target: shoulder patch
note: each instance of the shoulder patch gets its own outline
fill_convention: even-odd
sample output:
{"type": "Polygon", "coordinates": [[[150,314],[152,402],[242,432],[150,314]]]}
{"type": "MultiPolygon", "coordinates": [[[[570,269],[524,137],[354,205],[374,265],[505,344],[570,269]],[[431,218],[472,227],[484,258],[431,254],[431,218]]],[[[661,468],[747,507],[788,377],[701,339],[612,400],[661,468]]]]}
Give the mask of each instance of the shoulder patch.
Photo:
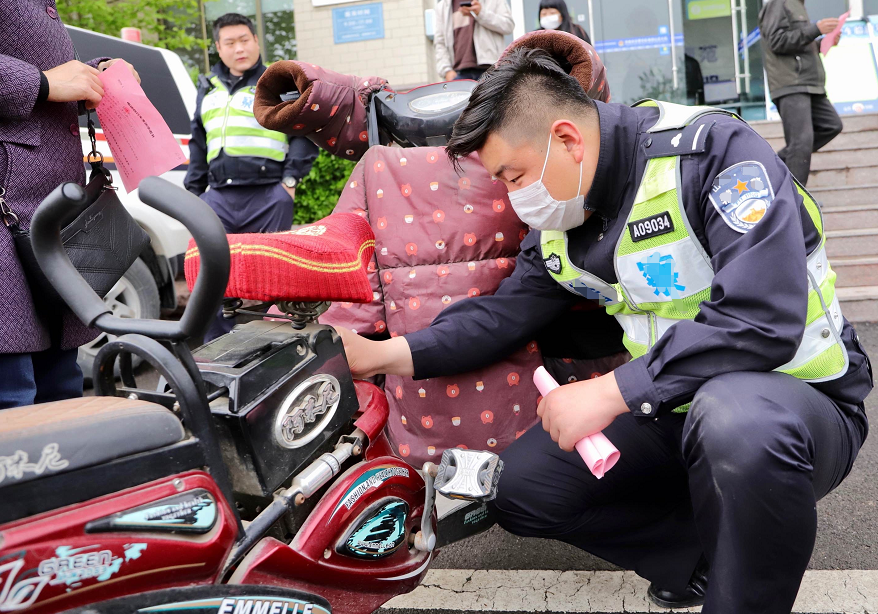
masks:
{"type": "Polygon", "coordinates": [[[543,259],[546,267],[551,273],[558,274],[562,271],[562,263],[560,258],[556,253],[552,253],[543,259]]]}
{"type": "Polygon", "coordinates": [[[775,196],[764,166],[756,161],[746,161],[734,165],[719,174],[714,180],[709,197],[712,203],[727,225],[738,232],[745,233],[754,227],[765,215],[775,196]]]}
{"type": "Polygon", "coordinates": [[[660,157],[696,154],[705,152],[708,133],[715,124],[716,120],[709,120],[695,123],[682,129],[673,129],[647,134],[642,147],[648,159],[660,157]]]}

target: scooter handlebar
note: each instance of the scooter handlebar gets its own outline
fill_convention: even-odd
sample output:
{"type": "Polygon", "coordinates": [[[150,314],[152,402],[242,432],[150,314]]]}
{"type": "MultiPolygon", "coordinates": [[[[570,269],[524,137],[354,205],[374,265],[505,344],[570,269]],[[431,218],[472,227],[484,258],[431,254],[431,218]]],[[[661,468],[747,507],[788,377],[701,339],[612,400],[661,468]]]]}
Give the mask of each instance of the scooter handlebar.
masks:
{"type": "Polygon", "coordinates": [[[186,338],[203,334],[214,317],[225,293],[230,271],[230,253],[226,232],[216,213],[203,201],[192,193],[158,177],[148,177],[140,183],[139,190],[140,198],[144,203],[181,222],[192,235],[201,255],[200,273],[192,291],[187,307],[180,321],[181,332],[186,338]]]}
{"type": "Polygon", "coordinates": [[[148,177],[140,183],[140,197],[143,202],[183,223],[193,236],[201,254],[201,272],[193,290],[188,306],[179,322],[142,319],[124,319],[112,315],[110,310],[73,266],[62,244],[60,224],[65,212],[72,206],[82,205],[86,197],[82,188],[74,183],[65,183],[58,187],[43,201],[34,214],[30,228],[31,240],[36,259],[49,281],[77,316],[85,323],[112,334],[138,333],[155,338],[178,340],[198,335],[204,332],[222,299],[226,288],[230,266],[229,250],[225,232],[216,214],[198,197],[158,177],[148,177]]]}

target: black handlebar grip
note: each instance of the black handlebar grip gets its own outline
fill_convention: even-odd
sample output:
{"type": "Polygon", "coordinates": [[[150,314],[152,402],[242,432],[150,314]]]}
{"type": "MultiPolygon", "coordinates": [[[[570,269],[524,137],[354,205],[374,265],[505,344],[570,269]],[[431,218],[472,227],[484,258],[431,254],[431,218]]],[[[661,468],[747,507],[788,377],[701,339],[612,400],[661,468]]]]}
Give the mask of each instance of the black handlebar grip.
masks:
{"type": "Polygon", "coordinates": [[[38,207],[33,217],[30,228],[31,240],[37,261],[50,282],[81,321],[111,334],[139,333],[154,338],[177,340],[201,335],[212,320],[220,304],[226,289],[230,267],[229,249],[225,231],[219,219],[209,206],[193,194],[158,177],[148,177],[140,183],[140,197],[143,202],[183,223],[193,236],[201,254],[201,270],[184,314],[179,322],[152,320],[125,319],[110,315],[111,311],[78,272],[69,259],[61,241],[60,224],[70,207],[84,204],[85,194],[79,184],[65,183],[54,190],[38,207]]]}
{"type": "Polygon", "coordinates": [[[192,193],[158,177],[148,177],[139,184],[139,196],[143,202],[183,223],[192,235],[200,253],[200,272],[186,309],[179,324],[185,337],[191,337],[203,334],[214,317],[226,290],[230,269],[230,254],[225,230],[215,212],[203,201],[192,193]]]}
{"type": "Polygon", "coordinates": [[[51,192],[35,211],[30,226],[31,242],[36,259],[46,277],[72,310],[84,323],[91,326],[98,317],[111,311],[79,273],[71,262],[62,244],[59,225],[71,208],[83,205],[86,197],[84,190],[76,183],[64,183],[51,192]]]}

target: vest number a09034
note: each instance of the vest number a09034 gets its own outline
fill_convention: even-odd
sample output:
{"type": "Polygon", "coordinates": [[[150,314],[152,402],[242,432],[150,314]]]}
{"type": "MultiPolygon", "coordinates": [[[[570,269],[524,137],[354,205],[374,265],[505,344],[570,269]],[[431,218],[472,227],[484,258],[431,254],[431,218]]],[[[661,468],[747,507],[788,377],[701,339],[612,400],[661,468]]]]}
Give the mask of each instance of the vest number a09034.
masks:
{"type": "Polygon", "coordinates": [[[666,211],[645,218],[629,222],[628,225],[632,242],[637,242],[675,231],[673,221],[669,213],[666,211]]]}

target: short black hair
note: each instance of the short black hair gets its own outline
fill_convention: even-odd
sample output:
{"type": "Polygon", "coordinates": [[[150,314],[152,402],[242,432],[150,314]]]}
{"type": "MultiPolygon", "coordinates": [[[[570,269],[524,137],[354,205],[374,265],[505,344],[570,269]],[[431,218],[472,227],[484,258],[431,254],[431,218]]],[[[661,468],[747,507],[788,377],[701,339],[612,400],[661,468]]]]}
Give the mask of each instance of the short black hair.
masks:
{"type": "Polygon", "coordinates": [[[229,26],[242,25],[246,25],[254,36],[256,35],[256,29],[251,19],[243,15],[236,13],[226,13],[215,20],[213,24],[213,32],[214,40],[218,42],[221,28],[229,26]]]}
{"type": "Polygon", "coordinates": [[[491,133],[503,132],[518,138],[536,136],[539,132],[548,131],[552,122],[565,116],[596,116],[596,106],[577,80],[566,73],[549,53],[541,49],[518,48],[511,51],[485,73],[473,91],[467,106],[456,121],[446,147],[447,155],[457,166],[457,160],[482,148],[491,133]]]}

